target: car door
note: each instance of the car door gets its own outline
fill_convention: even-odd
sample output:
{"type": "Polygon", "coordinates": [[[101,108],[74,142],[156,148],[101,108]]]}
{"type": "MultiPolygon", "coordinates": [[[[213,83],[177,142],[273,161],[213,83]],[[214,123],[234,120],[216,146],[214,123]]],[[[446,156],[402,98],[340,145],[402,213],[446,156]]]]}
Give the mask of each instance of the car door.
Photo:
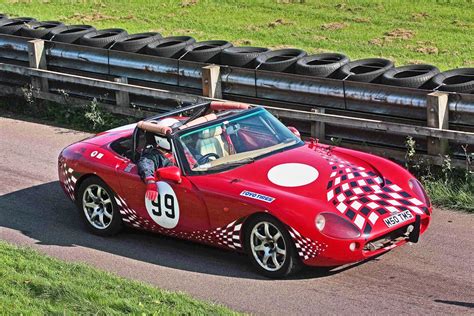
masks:
{"type": "MultiPolygon", "coordinates": [[[[158,200],[152,201],[145,199],[146,186],[140,178],[138,174],[137,165],[132,161],[125,158],[122,163],[117,166],[116,171],[122,191],[121,198],[126,205],[126,209],[130,210],[134,216],[128,216],[127,220],[131,220],[130,224],[137,227],[156,230],[156,225],[161,232],[191,232],[199,230],[205,230],[209,228],[209,219],[207,209],[198,192],[190,181],[184,175],[180,184],[170,181],[158,181],[159,195],[158,200]]],[[[128,214],[121,214],[126,217],[128,214]]]]}

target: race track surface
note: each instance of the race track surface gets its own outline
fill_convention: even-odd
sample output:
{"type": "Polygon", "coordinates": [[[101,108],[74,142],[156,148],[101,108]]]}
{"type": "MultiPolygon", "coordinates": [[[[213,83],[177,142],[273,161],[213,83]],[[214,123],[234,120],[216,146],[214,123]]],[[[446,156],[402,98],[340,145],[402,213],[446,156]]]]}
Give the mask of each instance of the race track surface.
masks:
{"type": "Polygon", "coordinates": [[[84,228],[74,205],[66,198],[57,181],[56,159],[61,149],[68,144],[86,137],[86,133],[0,117],[0,239],[16,244],[30,246],[42,252],[67,261],[83,262],[128,278],[140,280],[170,290],[179,290],[201,299],[221,303],[239,311],[261,314],[283,315],[294,314],[342,314],[355,315],[372,313],[393,315],[404,314],[474,314],[474,215],[438,209],[434,211],[432,226],[417,245],[398,248],[374,260],[335,271],[323,271],[315,269],[306,269],[291,279],[283,280],[267,280],[256,274],[245,256],[161,236],[129,230],[113,238],[103,238],[89,234],[84,228]]]}

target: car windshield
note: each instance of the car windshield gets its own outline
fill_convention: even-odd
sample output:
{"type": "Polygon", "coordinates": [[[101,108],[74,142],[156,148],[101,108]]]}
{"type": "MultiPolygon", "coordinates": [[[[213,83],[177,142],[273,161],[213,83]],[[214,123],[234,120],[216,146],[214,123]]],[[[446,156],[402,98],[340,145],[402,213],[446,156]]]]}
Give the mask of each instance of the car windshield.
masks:
{"type": "Polygon", "coordinates": [[[213,124],[184,134],[179,137],[179,141],[183,148],[187,163],[189,164],[189,169],[194,172],[216,171],[229,169],[243,164],[247,164],[252,162],[259,157],[272,153],[302,142],[291,131],[267,111],[263,109],[246,113],[223,122],[213,124]]]}

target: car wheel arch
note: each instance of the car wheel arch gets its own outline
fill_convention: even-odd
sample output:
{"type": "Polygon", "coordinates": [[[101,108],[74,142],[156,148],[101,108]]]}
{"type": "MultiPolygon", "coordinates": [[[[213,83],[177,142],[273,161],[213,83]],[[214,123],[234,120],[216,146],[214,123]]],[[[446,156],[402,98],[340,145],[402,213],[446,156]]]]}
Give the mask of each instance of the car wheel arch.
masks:
{"type": "MultiPolygon", "coordinates": [[[[289,227],[289,225],[284,222],[274,214],[268,211],[260,211],[253,213],[245,218],[242,223],[242,228],[240,237],[243,242],[245,240],[245,236],[248,232],[249,228],[250,230],[249,223],[255,218],[261,216],[270,216],[282,224],[285,228],[289,227]]],[[[248,250],[246,249],[245,248],[245,244],[246,243],[242,242],[244,252],[248,250]]],[[[293,245],[294,247],[294,243],[293,241],[293,245]]]]}
{"type": "Polygon", "coordinates": [[[107,182],[95,173],[87,173],[89,174],[84,174],[79,177],[76,182],[74,190],[75,198],[76,201],[80,200],[78,195],[80,190],[79,189],[84,181],[87,179],[92,178],[97,178],[107,184],[107,182]]]}

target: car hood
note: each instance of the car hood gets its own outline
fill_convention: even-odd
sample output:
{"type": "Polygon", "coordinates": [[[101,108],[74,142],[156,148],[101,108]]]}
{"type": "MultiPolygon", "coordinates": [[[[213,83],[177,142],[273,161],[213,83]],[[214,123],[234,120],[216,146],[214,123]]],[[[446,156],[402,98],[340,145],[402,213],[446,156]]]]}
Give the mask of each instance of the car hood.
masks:
{"type": "Polygon", "coordinates": [[[314,216],[315,212],[328,211],[336,213],[355,224],[362,231],[367,234],[388,229],[382,220],[401,211],[409,210],[414,214],[423,214],[425,205],[410,192],[404,179],[410,178],[410,174],[400,167],[381,158],[363,154],[359,157],[353,152],[346,152],[334,147],[322,145],[313,146],[309,144],[278,153],[225,173],[225,177],[232,181],[238,179],[244,196],[255,199],[275,199],[271,202],[282,209],[299,209],[298,212],[314,216]],[[397,174],[401,183],[397,183],[387,175],[397,174]],[[391,171],[384,175],[378,170],[385,167],[391,171]],[[376,164],[369,163],[368,157],[376,158],[376,164]]]}

